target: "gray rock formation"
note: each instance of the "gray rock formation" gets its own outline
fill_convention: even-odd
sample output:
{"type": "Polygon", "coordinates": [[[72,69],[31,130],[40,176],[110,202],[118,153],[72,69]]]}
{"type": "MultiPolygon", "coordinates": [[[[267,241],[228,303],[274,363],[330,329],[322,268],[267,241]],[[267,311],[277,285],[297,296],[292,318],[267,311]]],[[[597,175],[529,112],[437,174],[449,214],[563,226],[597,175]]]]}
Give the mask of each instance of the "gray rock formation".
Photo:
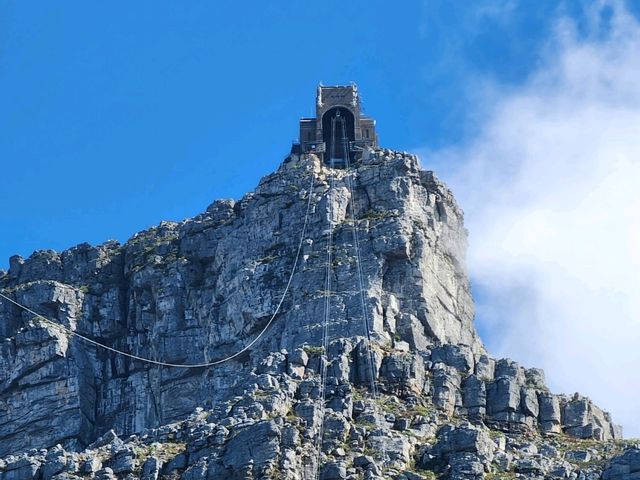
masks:
{"type": "Polygon", "coordinates": [[[626,450],[623,454],[614,457],[604,471],[602,476],[603,480],[637,480],[640,476],[640,448],[637,447],[626,450]]]}
{"type": "Polygon", "coordinates": [[[202,214],[182,222],[166,222],[138,234],[122,245],[112,241],[95,247],[83,244],[64,252],[39,251],[27,259],[12,256],[9,272],[0,273],[1,292],[65,327],[107,345],[146,358],[177,364],[208,363],[239,351],[256,337],[276,310],[292,269],[309,200],[310,210],[299,263],[282,307],[266,333],[246,353],[216,367],[183,369],[152,365],[91,345],[3,300],[0,308],[0,479],[61,478],[312,479],[317,469],[323,479],[428,478],[429,470],[453,478],[483,478],[489,472],[515,472],[527,476],[590,474],[596,472],[635,474],[633,458],[621,457],[607,469],[591,467],[581,454],[560,457],[558,446],[565,437],[575,443],[600,441],[611,450],[588,455],[603,461],[621,453],[620,432],[607,414],[583,397],[554,395],[547,390],[541,370],[524,368],[509,359],[494,360],[486,352],[473,327],[473,304],[464,267],[466,236],[462,215],[450,191],[430,172],[422,171],[415,156],[388,150],[368,150],[353,171],[329,170],[312,155],[292,156],[240,201],[216,201],[202,214]],[[333,233],[328,349],[322,347],[328,229],[331,221],[333,233]],[[362,269],[364,303],[373,338],[369,354],[358,277],[358,264],[362,269]],[[323,364],[327,373],[324,409],[321,401],[323,364]],[[353,227],[359,232],[360,263],[356,255],[353,227]],[[369,392],[372,371],[380,395],[369,392]]]}

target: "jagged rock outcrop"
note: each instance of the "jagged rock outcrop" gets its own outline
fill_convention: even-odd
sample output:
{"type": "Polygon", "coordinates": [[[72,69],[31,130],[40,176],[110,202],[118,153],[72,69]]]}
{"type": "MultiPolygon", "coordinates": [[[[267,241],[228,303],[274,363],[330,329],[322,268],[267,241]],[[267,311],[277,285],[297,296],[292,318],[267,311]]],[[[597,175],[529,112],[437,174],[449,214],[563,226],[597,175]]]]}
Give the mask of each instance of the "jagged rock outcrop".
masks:
{"type": "Polygon", "coordinates": [[[470,425],[462,425],[458,427],[446,425],[437,432],[436,443],[426,448],[420,460],[422,468],[439,472],[446,472],[447,476],[457,479],[466,479],[473,480],[483,478],[485,471],[489,471],[496,447],[486,431],[470,425]]]}
{"type": "MultiPolygon", "coordinates": [[[[429,470],[453,478],[483,478],[489,472],[516,472],[527,477],[585,475],[603,471],[604,465],[588,465],[581,453],[562,457],[553,445],[565,438],[577,443],[615,440],[622,435],[608,415],[579,394],[572,397],[549,393],[540,369],[525,369],[509,359],[495,360],[486,352],[473,327],[473,304],[464,267],[466,236],[462,215],[450,191],[430,172],[422,171],[415,156],[388,150],[368,150],[352,171],[327,169],[312,155],[292,156],[240,201],[216,201],[202,215],[180,222],[166,222],[138,234],[122,245],[112,241],[95,247],[83,244],[64,252],[40,251],[28,258],[12,257],[9,271],[0,275],[1,292],[69,329],[113,347],[143,357],[177,364],[210,362],[239,351],[262,330],[277,307],[292,269],[309,201],[310,209],[299,262],[282,307],[266,334],[245,353],[217,367],[181,369],[150,365],[91,345],[9,303],[0,301],[0,479],[36,478],[157,478],[175,476],[190,479],[312,478],[317,467],[323,479],[427,478],[429,470]],[[328,222],[333,224],[328,350],[322,349],[328,222]],[[369,353],[358,279],[358,262],[362,268],[364,307],[371,324],[372,345],[369,353]],[[326,360],[327,382],[322,406],[321,367],[326,360]],[[359,229],[360,263],[355,251],[353,225],[359,229]],[[377,397],[369,391],[372,372],[380,392],[377,397]]],[[[622,459],[604,471],[634,473],[632,460],[622,459]]],[[[621,452],[621,444],[609,442],[610,451],[588,454],[603,461],[621,452]]]]}

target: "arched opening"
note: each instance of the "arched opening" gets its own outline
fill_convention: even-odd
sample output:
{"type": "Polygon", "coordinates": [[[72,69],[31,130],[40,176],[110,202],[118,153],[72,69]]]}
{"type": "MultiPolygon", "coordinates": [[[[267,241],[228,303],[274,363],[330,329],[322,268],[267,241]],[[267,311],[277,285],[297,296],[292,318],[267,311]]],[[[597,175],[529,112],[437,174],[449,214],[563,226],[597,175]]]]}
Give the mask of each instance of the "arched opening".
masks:
{"type": "Polygon", "coordinates": [[[342,107],[333,107],[323,114],[322,121],[322,125],[323,139],[325,143],[325,159],[326,163],[331,163],[332,158],[334,164],[338,166],[344,165],[346,155],[350,142],[355,140],[355,121],[354,116],[349,109],[342,107]],[[346,134],[346,143],[344,140],[346,134]]]}

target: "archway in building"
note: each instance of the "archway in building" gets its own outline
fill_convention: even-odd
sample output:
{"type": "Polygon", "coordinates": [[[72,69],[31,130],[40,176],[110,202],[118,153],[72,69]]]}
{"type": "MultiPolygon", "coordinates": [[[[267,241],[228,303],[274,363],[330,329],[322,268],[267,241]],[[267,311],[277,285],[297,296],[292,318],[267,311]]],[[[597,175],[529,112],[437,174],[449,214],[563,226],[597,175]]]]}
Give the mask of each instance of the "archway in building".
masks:
{"type": "Polygon", "coordinates": [[[350,142],[355,140],[355,121],[353,113],[348,109],[344,107],[333,107],[323,114],[322,121],[322,125],[323,139],[325,143],[325,159],[328,164],[333,157],[337,164],[344,164],[345,156],[345,143],[342,138],[346,132],[347,141],[346,144],[347,150],[350,142]],[[335,136],[333,131],[335,126],[335,136]]]}

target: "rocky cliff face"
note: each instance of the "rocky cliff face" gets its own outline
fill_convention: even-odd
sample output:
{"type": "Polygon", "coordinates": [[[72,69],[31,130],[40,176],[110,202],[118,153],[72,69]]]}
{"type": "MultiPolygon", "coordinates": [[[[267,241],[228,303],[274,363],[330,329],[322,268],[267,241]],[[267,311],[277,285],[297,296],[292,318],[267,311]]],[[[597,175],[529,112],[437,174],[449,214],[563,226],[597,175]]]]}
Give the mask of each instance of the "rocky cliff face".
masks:
{"type": "MultiPolygon", "coordinates": [[[[598,479],[607,459],[622,451],[621,434],[608,415],[579,394],[570,397],[549,393],[540,369],[526,369],[507,359],[494,360],[486,352],[473,327],[473,304],[464,267],[466,240],[462,214],[449,190],[430,172],[421,171],[415,156],[386,150],[370,150],[352,171],[327,169],[312,155],[292,156],[240,201],[216,201],[203,214],[179,223],[166,222],[136,235],[123,245],[111,241],[93,248],[85,243],[62,253],[40,250],[27,259],[12,257],[9,271],[0,275],[1,292],[61,325],[104,344],[143,357],[176,364],[194,364],[218,360],[241,350],[266,327],[284,292],[294,261],[309,206],[300,259],[284,301],[268,330],[246,353],[216,367],[182,369],[147,364],[92,345],[4,301],[0,303],[0,458],[0,478],[113,478],[312,479],[318,469],[325,480],[352,478],[427,478],[435,472],[453,478],[482,478],[502,471],[538,479],[547,474],[598,479]],[[330,291],[326,289],[328,233],[331,227],[330,291]],[[329,302],[327,350],[322,347],[327,295],[329,302]],[[363,306],[371,325],[371,357],[368,352],[363,306]],[[380,391],[377,396],[368,391],[372,368],[380,391]],[[353,227],[358,227],[360,254],[358,263],[353,227]],[[326,365],[326,390],[322,395],[321,365],[326,365]],[[363,303],[357,267],[362,267],[363,303]]],[[[632,449],[609,467],[629,474],[636,466],[632,449]]]]}

